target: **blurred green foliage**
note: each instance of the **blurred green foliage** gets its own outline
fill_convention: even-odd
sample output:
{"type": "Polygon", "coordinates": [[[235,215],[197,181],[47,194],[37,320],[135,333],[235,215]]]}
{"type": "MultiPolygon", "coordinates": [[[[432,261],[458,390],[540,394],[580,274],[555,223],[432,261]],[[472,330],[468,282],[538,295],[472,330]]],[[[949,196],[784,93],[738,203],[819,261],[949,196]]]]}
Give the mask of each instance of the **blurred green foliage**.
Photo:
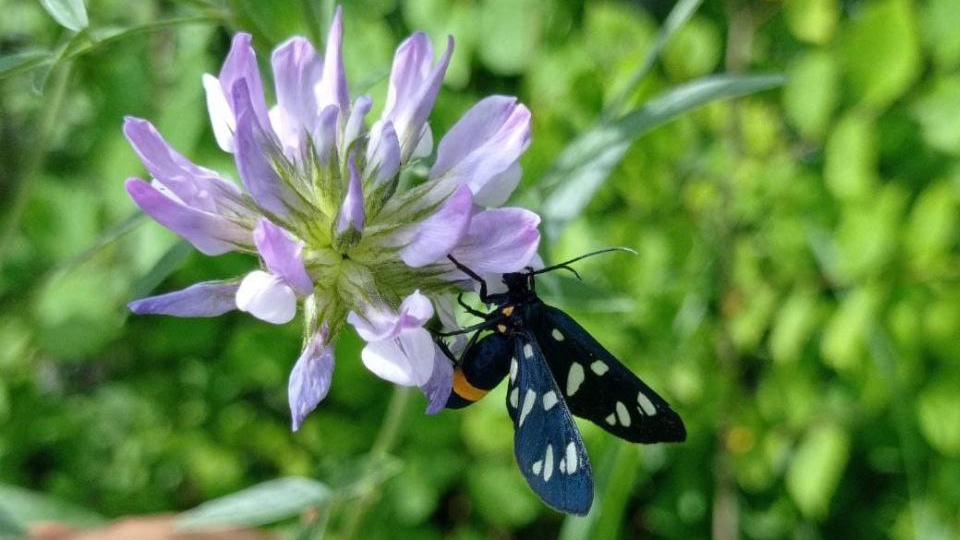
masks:
{"type": "Polygon", "coordinates": [[[381,105],[394,46],[413,29],[425,29],[436,43],[453,33],[458,47],[431,123],[441,134],[478,98],[495,92],[519,95],[535,114],[534,142],[524,159],[525,177],[515,201],[538,211],[558,186],[542,182],[570,141],[678,86],[714,73],[787,73],[785,87],[697,110],[640,137],[601,180],[592,199],[562,222],[545,221],[543,255],[554,261],[613,244],[634,248],[640,257],[612,256],[579,264],[585,282],[548,278],[542,287],[547,300],[569,311],[682,413],[691,437],[683,445],[638,447],[613,439],[591,425],[581,425],[598,479],[597,504],[587,518],[563,518],[540,504],[516,471],[502,388],[468,410],[424,417],[422,397],[399,394],[360,366],[356,336],[341,338],[332,393],[296,435],[289,430],[285,380],[301,344],[296,325],[277,328],[235,313],[215,320],[128,316],[123,304],[136,296],[245,272],[254,262],[241,256],[202,257],[136,214],[121,185],[124,178],[145,173],[119,131],[124,114],[150,118],[180,151],[208,167],[231,173],[230,158],[217,150],[208,129],[200,74],[218,70],[233,31],[252,31],[261,56],[294,32],[321,40],[333,2],[280,0],[89,1],[87,18],[68,0],[0,0],[0,369],[0,480],[70,504],[55,504],[8,486],[0,490],[0,536],[37,517],[91,524],[79,505],[105,517],[186,509],[270,479],[298,475],[321,480],[342,496],[330,505],[331,536],[362,523],[362,538],[752,538],[888,538],[898,540],[960,537],[960,37],[960,4],[953,0],[732,0],[707,2],[671,36],[649,75],[634,83],[672,3],[653,0],[345,0],[347,70],[354,91],[370,92],[381,105]],[[388,443],[396,465],[383,465],[384,417],[398,414],[403,429],[388,443]]]}

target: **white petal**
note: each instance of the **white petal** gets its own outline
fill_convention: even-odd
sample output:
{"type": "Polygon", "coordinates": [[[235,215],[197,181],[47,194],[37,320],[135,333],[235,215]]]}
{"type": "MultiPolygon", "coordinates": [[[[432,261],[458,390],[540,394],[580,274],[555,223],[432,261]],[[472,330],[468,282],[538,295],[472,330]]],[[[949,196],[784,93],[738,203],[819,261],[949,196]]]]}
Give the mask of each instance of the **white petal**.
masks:
{"type": "Polygon", "coordinates": [[[434,369],[435,361],[435,345],[428,331],[421,328],[403,331],[396,339],[368,343],[360,354],[365,366],[378,376],[390,382],[405,386],[423,386],[429,381],[434,369]]]}
{"type": "Polygon", "coordinates": [[[361,352],[361,357],[364,364],[369,370],[379,377],[390,382],[403,386],[414,386],[414,382],[410,368],[397,340],[386,340],[368,343],[361,352]]]}
{"type": "Polygon", "coordinates": [[[280,277],[257,269],[244,277],[237,292],[236,301],[239,309],[250,313],[261,320],[275,324],[283,324],[292,320],[296,313],[297,301],[295,292],[280,277]]]}
{"type": "Polygon", "coordinates": [[[206,95],[206,100],[212,127],[217,142],[221,149],[232,154],[234,150],[234,135],[236,128],[236,123],[234,114],[225,95],[219,79],[209,74],[204,74],[202,80],[206,95]]]}

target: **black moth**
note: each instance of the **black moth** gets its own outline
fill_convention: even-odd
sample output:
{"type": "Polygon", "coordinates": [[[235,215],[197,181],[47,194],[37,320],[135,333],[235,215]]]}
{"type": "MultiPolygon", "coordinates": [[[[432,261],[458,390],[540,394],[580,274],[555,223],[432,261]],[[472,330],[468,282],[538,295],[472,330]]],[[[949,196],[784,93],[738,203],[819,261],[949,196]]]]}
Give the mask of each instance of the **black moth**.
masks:
{"type": "Polygon", "coordinates": [[[687,436],[682,420],[661,397],[624,366],[566,313],[542,302],[535,291],[534,275],[561,268],[577,273],[568,265],[593,253],[547,268],[502,275],[507,292],[488,295],[485,280],[450,256],[458,268],[480,284],[480,298],[484,303],[496,305],[496,309],[486,314],[467,309],[485,320],[478,325],[442,336],[475,331],[455,368],[453,389],[445,407],[462,408],[480,399],[509,375],[507,408],[515,428],[515,456],[522,474],[530,486],[546,504],[562,512],[583,515],[589,511],[594,497],[591,467],[582,439],[570,413],[589,420],[616,436],[635,443],[682,442],[687,436]],[[491,330],[489,334],[479,337],[483,330],[491,330]]]}

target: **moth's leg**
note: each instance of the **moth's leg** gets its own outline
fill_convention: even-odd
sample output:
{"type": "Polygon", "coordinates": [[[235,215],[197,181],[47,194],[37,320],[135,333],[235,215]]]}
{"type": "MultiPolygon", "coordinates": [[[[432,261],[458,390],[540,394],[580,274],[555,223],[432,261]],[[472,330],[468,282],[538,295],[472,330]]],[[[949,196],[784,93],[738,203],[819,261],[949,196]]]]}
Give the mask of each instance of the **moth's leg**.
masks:
{"type": "Polygon", "coordinates": [[[492,303],[488,301],[487,286],[486,281],[475,272],[458,261],[451,255],[448,254],[447,257],[458,269],[480,284],[480,290],[479,295],[481,300],[485,303],[492,303]]]}

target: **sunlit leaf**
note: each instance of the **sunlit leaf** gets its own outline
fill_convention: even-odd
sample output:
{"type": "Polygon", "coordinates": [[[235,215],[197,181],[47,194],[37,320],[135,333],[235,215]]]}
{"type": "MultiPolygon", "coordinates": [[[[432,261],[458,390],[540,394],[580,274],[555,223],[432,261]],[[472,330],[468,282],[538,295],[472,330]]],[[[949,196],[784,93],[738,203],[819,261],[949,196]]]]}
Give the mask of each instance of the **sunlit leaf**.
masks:
{"type": "Polygon", "coordinates": [[[75,32],[79,32],[88,26],[89,22],[83,0],[39,0],[44,9],[62,26],[75,32]]]}
{"type": "Polygon", "coordinates": [[[831,500],[848,461],[850,450],[850,438],[846,431],[834,424],[825,424],[813,428],[807,433],[799,447],[788,470],[786,480],[787,490],[802,513],[809,518],[823,519],[830,510],[831,500]]]}
{"type": "Polygon", "coordinates": [[[251,526],[267,524],[297,516],[306,510],[327,504],[331,501],[331,490],[323,483],[310,479],[298,477],[288,477],[269,481],[203,504],[196,508],[183,513],[178,521],[178,526],[185,528],[200,528],[232,525],[237,526],[251,526]]]}
{"type": "Polygon", "coordinates": [[[852,88],[865,103],[877,107],[884,107],[903,94],[920,73],[921,62],[914,4],[906,0],[884,0],[867,3],[845,36],[845,45],[842,49],[845,57],[848,77],[852,88]]]}
{"type": "Polygon", "coordinates": [[[601,124],[590,130],[566,147],[542,179],[542,183],[550,192],[545,198],[541,211],[548,234],[555,237],[565,224],[577,216],[589,202],[595,192],[620,162],[630,145],[640,136],[680,115],[713,101],[732,98],[782,85],[785,79],[779,75],[720,75],[703,78],[675,88],[650,101],[638,109],[617,120],[601,124]]]}
{"type": "Polygon", "coordinates": [[[957,379],[951,380],[937,380],[921,392],[917,405],[917,414],[921,430],[924,436],[937,451],[949,456],[960,456],[960,396],[957,392],[957,379]]]}

